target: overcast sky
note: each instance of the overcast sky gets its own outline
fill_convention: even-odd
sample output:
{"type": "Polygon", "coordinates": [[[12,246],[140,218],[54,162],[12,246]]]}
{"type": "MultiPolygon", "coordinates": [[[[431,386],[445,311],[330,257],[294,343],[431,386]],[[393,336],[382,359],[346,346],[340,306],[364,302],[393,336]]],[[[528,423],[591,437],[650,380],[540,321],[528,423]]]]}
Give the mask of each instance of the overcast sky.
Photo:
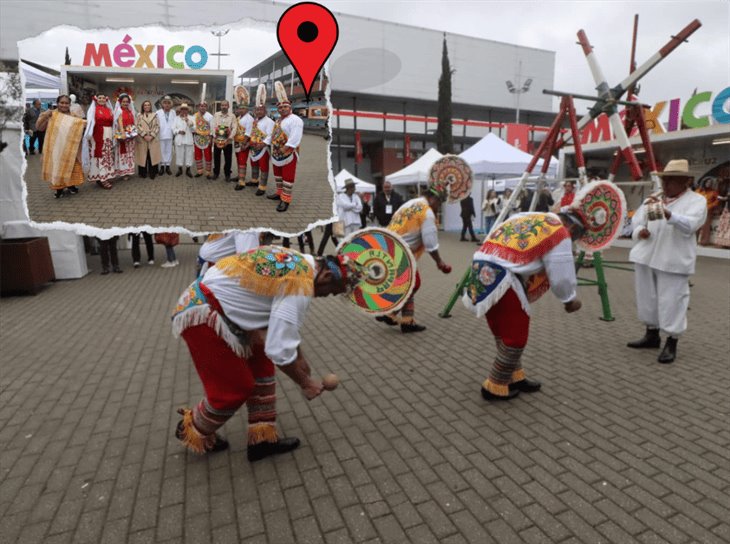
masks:
{"type": "MultiPolygon", "coordinates": [[[[576,32],[582,27],[586,32],[610,85],[615,85],[627,76],[634,14],[639,14],[637,61],[640,65],[694,18],[700,19],[703,25],[700,29],[642,80],[641,101],[649,103],[675,98],[687,99],[694,90],[716,93],[730,84],[730,0],[624,1],[453,1],[391,0],[386,1],[319,0],[333,11],[406,24],[555,51],[556,55],[555,87],[559,90],[595,94],[592,77],[580,47],[576,43],[576,32]]],[[[85,42],[108,42],[112,48],[124,37],[121,31],[84,32],[72,31],[67,27],[51,30],[40,39],[22,42],[21,54],[29,59],[56,68],[63,62],[64,51],[67,44],[74,64],[81,64],[85,42]]],[[[278,50],[272,26],[251,40],[250,25],[230,25],[232,31],[222,39],[222,50],[232,55],[221,59],[221,69],[234,69],[238,74],[278,50]]],[[[130,29],[131,44],[200,44],[210,52],[217,51],[217,39],[206,30],[168,32],[154,27],[130,29]]],[[[215,69],[218,60],[211,56],[206,67],[215,69]]],[[[234,2],[242,8],[235,13],[245,13],[245,2],[234,2]]]]}

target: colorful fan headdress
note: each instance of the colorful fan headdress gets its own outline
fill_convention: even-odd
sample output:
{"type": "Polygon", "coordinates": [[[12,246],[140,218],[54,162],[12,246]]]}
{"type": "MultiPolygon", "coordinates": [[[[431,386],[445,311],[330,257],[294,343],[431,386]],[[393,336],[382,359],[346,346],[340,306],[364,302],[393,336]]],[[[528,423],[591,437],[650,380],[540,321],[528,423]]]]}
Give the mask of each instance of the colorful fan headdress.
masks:
{"type": "Polygon", "coordinates": [[[407,301],[415,287],[416,269],[416,261],[407,244],[396,233],[382,228],[374,227],[352,233],[339,244],[337,250],[349,289],[347,296],[351,302],[370,315],[382,315],[399,310],[407,301]]]}
{"type": "Polygon", "coordinates": [[[277,99],[277,105],[284,104],[291,104],[290,100],[289,100],[283,84],[279,81],[275,81],[274,88],[277,99]]]}
{"type": "Polygon", "coordinates": [[[257,89],[255,103],[255,107],[264,107],[266,103],[267,96],[266,87],[264,84],[260,84],[257,89]]]}
{"type": "Polygon", "coordinates": [[[443,201],[447,201],[453,203],[461,200],[467,197],[471,191],[473,178],[473,174],[469,165],[461,158],[455,155],[447,154],[436,161],[431,167],[429,174],[429,191],[437,196],[443,201]]]}
{"type": "Polygon", "coordinates": [[[609,247],[620,234],[623,227],[627,209],[626,202],[623,192],[615,185],[607,181],[595,181],[585,185],[577,193],[569,211],[580,217],[586,232],[576,242],[578,246],[585,250],[596,251],[609,247]]]}
{"type": "Polygon", "coordinates": [[[240,85],[235,88],[234,93],[236,99],[236,103],[238,107],[244,107],[248,108],[250,100],[250,95],[247,89],[244,86],[240,85]]]}

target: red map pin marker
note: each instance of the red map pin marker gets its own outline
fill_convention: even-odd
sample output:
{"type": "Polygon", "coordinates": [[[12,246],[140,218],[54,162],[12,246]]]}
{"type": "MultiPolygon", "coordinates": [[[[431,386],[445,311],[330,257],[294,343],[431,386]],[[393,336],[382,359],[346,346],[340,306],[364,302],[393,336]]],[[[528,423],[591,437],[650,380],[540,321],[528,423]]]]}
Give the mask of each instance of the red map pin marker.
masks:
{"type": "Polygon", "coordinates": [[[281,17],[277,26],[277,39],[282,49],[297,73],[303,85],[308,101],[311,89],[315,79],[333,50],[337,42],[339,33],[338,25],[334,16],[325,6],[312,2],[302,2],[287,9],[281,17]]]}

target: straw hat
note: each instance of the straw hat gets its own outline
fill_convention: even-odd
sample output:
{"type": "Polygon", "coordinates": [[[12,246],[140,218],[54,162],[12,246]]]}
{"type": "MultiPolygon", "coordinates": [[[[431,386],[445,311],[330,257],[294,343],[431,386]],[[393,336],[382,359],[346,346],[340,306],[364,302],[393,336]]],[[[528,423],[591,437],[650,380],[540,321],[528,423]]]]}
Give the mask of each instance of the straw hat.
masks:
{"type": "Polygon", "coordinates": [[[179,107],[178,109],[187,109],[189,110],[190,108],[187,103],[182,103],[179,107]]]}
{"type": "Polygon", "coordinates": [[[694,179],[693,175],[689,173],[689,164],[687,159],[677,159],[669,161],[663,171],[658,173],[658,176],[663,177],[688,177],[694,179]]]}

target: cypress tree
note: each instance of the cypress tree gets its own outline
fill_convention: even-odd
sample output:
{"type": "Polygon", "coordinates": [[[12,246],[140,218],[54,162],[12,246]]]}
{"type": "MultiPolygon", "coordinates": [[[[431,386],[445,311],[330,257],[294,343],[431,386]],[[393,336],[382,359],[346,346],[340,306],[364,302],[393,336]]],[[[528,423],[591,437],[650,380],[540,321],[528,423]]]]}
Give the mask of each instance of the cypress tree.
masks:
{"type": "Polygon", "coordinates": [[[442,72],[439,80],[438,99],[438,122],[436,134],[437,146],[438,151],[444,154],[453,152],[452,113],[451,78],[453,71],[450,67],[447,48],[446,35],[444,34],[442,54],[442,72]]]}
{"type": "Polygon", "coordinates": [[[69,53],[68,47],[66,47],[65,54],[65,59],[64,64],[67,65],[71,65],[71,59],[69,53]]]}

